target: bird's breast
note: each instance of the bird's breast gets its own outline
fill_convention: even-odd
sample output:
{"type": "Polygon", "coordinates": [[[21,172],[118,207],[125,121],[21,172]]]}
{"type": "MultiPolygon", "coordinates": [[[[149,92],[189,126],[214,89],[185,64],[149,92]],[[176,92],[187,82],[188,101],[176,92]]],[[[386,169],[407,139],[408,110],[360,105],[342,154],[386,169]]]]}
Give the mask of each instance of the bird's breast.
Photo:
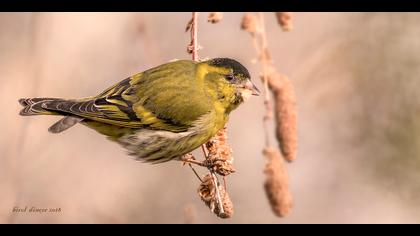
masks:
{"type": "Polygon", "coordinates": [[[118,142],[128,150],[129,154],[133,156],[135,159],[149,162],[158,163],[167,161],[181,156],[192,151],[210,139],[211,137],[209,132],[205,130],[191,130],[189,131],[176,133],[168,131],[160,131],[145,129],[141,129],[132,134],[125,135],[118,139],[118,142]]]}

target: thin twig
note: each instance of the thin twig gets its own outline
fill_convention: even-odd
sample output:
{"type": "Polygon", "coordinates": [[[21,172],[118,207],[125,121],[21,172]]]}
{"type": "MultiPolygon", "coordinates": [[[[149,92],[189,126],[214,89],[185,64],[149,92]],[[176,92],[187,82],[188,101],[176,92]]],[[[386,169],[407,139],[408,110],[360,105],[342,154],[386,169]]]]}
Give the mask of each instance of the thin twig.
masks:
{"type": "Polygon", "coordinates": [[[267,75],[268,77],[268,66],[269,62],[267,57],[268,57],[267,53],[268,55],[267,47],[268,49],[265,29],[265,25],[264,16],[261,12],[257,15],[259,16],[260,32],[262,47],[261,51],[260,51],[262,58],[263,71],[264,85],[264,103],[268,106],[270,102],[269,89],[267,75]]]}
{"type": "MultiPolygon", "coordinates": [[[[272,60],[268,50],[267,41],[267,37],[265,29],[264,14],[260,12],[254,15],[244,15],[241,25],[241,28],[247,31],[251,34],[253,41],[253,45],[258,56],[258,60],[261,65],[263,73],[261,79],[264,85],[263,94],[264,92],[264,104],[266,112],[263,119],[263,123],[265,136],[265,143],[264,154],[269,160],[265,170],[267,178],[265,184],[266,193],[268,197],[273,210],[278,216],[282,217],[288,214],[292,208],[293,202],[292,197],[288,189],[288,183],[287,170],[283,164],[282,159],[283,157],[279,150],[272,148],[270,144],[268,127],[269,123],[273,118],[273,104],[270,97],[271,91],[274,95],[274,100],[276,115],[277,126],[279,123],[279,112],[285,112],[281,109],[285,106],[284,101],[279,99],[278,95],[287,96],[284,92],[284,83],[277,79],[285,77],[279,77],[279,74],[275,72],[272,60]],[[279,104],[282,106],[279,110],[279,104]]],[[[290,110],[287,118],[290,120],[294,118],[295,110],[293,100],[288,97],[286,103],[289,103],[288,109],[290,110]]],[[[283,136],[276,135],[281,147],[283,136]]],[[[291,127],[287,126],[290,131],[294,127],[291,121],[291,127]]],[[[290,123],[282,122],[283,126],[290,123]]]]}
{"type": "Polygon", "coordinates": [[[198,14],[197,12],[193,12],[192,15],[191,35],[192,54],[192,60],[197,61],[198,61],[198,19],[198,14]]]}
{"type": "MultiPolygon", "coordinates": [[[[196,12],[192,12],[192,18],[189,24],[191,36],[191,42],[189,46],[190,47],[192,56],[192,60],[197,61],[198,61],[198,13],[196,12]]],[[[205,145],[203,144],[201,147],[205,157],[206,158],[208,157],[205,145]]]]}
{"type": "Polygon", "coordinates": [[[201,182],[203,183],[203,181],[196,171],[193,167],[191,163],[188,163],[188,164],[196,176],[200,181],[201,182]]]}
{"type": "MultiPolygon", "coordinates": [[[[192,56],[192,60],[197,61],[198,61],[198,13],[196,12],[192,12],[192,18],[189,24],[191,36],[191,42],[189,46],[192,56]]],[[[205,145],[201,145],[205,158],[207,158],[207,153],[205,145]]]]}
{"type": "Polygon", "coordinates": [[[268,75],[268,66],[270,62],[269,59],[267,41],[266,37],[264,16],[261,12],[257,14],[257,24],[257,28],[256,32],[251,34],[252,38],[253,45],[256,51],[258,58],[261,62],[263,72],[262,81],[264,85],[263,89],[264,103],[265,108],[266,112],[263,118],[263,125],[265,137],[265,143],[266,147],[270,147],[269,128],[269,122],[272,118],[273,109],[272,104],[270,97],[268,81],[267,77],[268,75]]]}
{"type": "Polygon", "coordinates": [[[223,181],[224,187],[226,192],[228,192],[227,187],[227,183],[226,178],[227,177],[223,176],[223,181]]]}
{"type": "Polygon", "coordinates": [[[262,48],[260,52],[262,63],[263,68],[264,96],[264,104],[266,109],[266,113],[263,119],[266,138],[266,147],[270,146],[270,142],[268,129],[268,125],[270,118],[271,120],[272,108],[270,98],[268,82],[267,75],[268,77],[268,59],[267,42],[265,30],[265,24],[264,17],[263,13],[260,12],[258,13],[260,34],[261,38],[262,48]]]}
{"type": "Polygon", "coordinates": [[[220,214],[224,214],[225,213],[224,210],[223,204],[221,200],[222,199],[220,193],[219,189],[219,185],[217,177],[214,173],[214,172],[211,171],[212,178],[216,188],[215,187],[217,199],[219,205],[220,213],[220,214]]]}
{"type": "MultiPolygon", "coordinates": [[[[189,46],[189,51],[191,52],[192,56],[192,60],[196,61],[200,60],[198,58],[198,13],[193,11],[192,16],[190,28],[191,36],[191,42],[189,46]]],[[[210,168],[209,170],[211,175],[214,183],[217,197],[217,199],[220,209],[221,214],[224,214],[223,203],[220,194],[219,190],[219,186],[217,178],[214,172],[210,168]]],[[[202,149],[205,159],[209,158],[208,157],[208,153],[204,144],[200,146],[202,147],[202,149]]]]}

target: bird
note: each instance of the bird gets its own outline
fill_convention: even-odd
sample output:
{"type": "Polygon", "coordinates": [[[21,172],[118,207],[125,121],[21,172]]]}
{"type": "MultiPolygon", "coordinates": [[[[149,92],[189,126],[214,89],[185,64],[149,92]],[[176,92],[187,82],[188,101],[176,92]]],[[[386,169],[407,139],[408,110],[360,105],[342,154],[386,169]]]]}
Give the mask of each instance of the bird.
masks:
{"type": "Polygon", "coordinates": [[[169,161],[174,159],[179,160],[185,155],[210,140],[220,129],[224,128],[229,118],[229,114],[253,95],[259,95],[260,91],[251,80],[250,74],[246,67],[234,59],[226,58],[215,58],[202,61],[178,60],[169,62],[133,75],[108,88],[96,96],[77,99],[47,98],[23,98],[18,101],[24,107],[20,112],[21,116],[44,115],[64,116],[47,130],[52,133],[59,133],[77,124],[82,124],[96,131],[122,146],[136,160],[155,164],[169,161]]]}

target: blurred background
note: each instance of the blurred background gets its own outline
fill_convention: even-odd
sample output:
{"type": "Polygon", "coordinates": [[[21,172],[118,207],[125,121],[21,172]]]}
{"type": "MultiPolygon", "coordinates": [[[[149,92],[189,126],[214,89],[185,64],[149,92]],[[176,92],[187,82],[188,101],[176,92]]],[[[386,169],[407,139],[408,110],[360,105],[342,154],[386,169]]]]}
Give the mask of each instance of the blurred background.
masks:
{"type": "MultiPolygon", "coordinates": [[[[265,161],[261,152],[264,145],[262,118],[264,111],[262,98],[253,98],[230,115],[229,141],[234,151],[236,172],[228,178],[228,190],[235,206],[235,213],[232,219],[222,220],[212,214],[197,196],[198,181],[188,167],[176,161],[154,166],[131,160],[121,147],[88,128],[78,125],[56,136],[46,130],[59,118],[46,116],[22,117],[17,114],[21,108],[17,101],[21,97],[55,97],[74,98],[94,95],[111,85],[133,74],[174,59],[190,59],[185,49],[190,40],[184,28],[191,17],[191,13],[0,13],[0,105],[3,111],[0,120],[0,223],[420,223],[420,98],[419,94],[420,46],[420,14],[404,13],[294,13],[294,30],[284,33],[278,25],[273,13],[265,13],[269,48],[278,70],[290,77],[296,89],[298,104],[298,156],[296,161],[288,165],[291,191],[294,197],[294,207],[291,214],[284,218],[278,218],[272,213],[263,189],[265,161]],[[60,213],[12,213],[14,207],[62,208],[60,213]]],[[[249,69],[257,84],[262,87],[258,77],[260,66],[251,62],[256,58],[250,35],[239,28],[243,13],[225,13],[222,21],[214,25],[207,22],[207,13],[199,13],[199,44],[204,48],[199,52],[200,58],[229,57],[239,60],[249,69]]]]}

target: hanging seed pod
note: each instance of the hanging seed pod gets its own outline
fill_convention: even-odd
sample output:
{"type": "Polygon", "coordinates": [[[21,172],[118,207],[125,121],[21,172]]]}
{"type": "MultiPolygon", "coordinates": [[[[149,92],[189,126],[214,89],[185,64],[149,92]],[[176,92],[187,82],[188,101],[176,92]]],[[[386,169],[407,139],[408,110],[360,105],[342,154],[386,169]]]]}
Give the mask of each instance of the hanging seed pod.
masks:
{"type": "Polygon", "coordinates": [[[220,205],[217,199],[216,187],[214,183],[213,178],[211,174],[207,174],[203,179],[203,181],[200,185],[198,189],[198,194],[203,202],[209,207],[211,211],[221,218],[228,218],[232,217],[233,213],[234,213],[233,204],[229,196],[224,187],[219,185],[219,191],[222,203],[223,211],[220,209],[220,205]]]}
{"type": "Polygon", "coordinates": [[[289,214],[292,208],[293,204],[293,200],[288,188],[288,178],[287,169],[285,168],[283,159],[278,149],[272,147],[268,147],[264,149],[263,154],[268,160],[264,171],[266,175],[266,179],[264,185],[265,190],[272,209],[275,214],[280,217],[283,217],[289,214]]]}
{"type": "Polygon", "coordinates": [[[209,14],[208,18],[208,22],[212,23],[213,24],[217,23],[222,20],[223,16],[223,13],[221,12],[213,12],[209,14]]]}
{"type": "Polygon", "coordinates": [[[213,171],[220,175],[226,176],[236,171],[233,166],[233,162],[232,149],[228,146],[227,139],[227,128],[223,128],[218,131],[216,135],[209,141],[205,144],[208,151],[208,155],[206,161],[207,166],[213,171]]]}
{"type": "Polygon", "coordinates": [[[256,33],[257,31],[257,21],[258,21],[255,15],[251,13],[246,13],[243,17],[241,23],[241,29],[246,31],[252,34],[256,33]]]}
{"type": "Polygon", "coordinates": [[[277,20],[278,24],[280,25],[284,32],[285,31],[289,31],[293,29],[292,18],[292,12],[277,12],[275,13],[277,20]]]}
{"type": "Polygon", "coordinates": [[[280,148],[285,159],[290,162],[295,160],[297,152],[297,118],[296,97],[293,85],[289,79],[285,76],[278,73],[275,69],[271,68],[267,78],[270,89],[273,93],[274,101],[274,111],[276,122],[276,137],[279,143],[280,148]]]}

